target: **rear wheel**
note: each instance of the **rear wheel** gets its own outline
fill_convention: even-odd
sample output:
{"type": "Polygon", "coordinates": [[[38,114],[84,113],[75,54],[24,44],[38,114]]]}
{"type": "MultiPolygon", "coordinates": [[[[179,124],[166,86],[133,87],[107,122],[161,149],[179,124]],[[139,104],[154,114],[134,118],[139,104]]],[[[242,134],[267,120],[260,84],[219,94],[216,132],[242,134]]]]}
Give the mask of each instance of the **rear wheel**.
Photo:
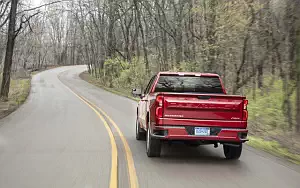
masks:
{"type": "Polygon", "coordinates": [[[224,154],[226,158],[226,159],[235,160],[239,159],[241,155],[242,151],[242,144],[240,144],[236,146],[223,145],[223,148],[224,154]]]}
{"type": "Polygon", "coordinates": [[[139,123],[137,119],[136,122],[136,140],[146,140],[146,132],[141,128],[139,123]]]}
{"type": "Polygon", "coordinates": [[[154,139],[152,136],[151,138],[150,129],[149,127],[147,131],[146,148],[147,156],[150,157],[160,157],[161,151],[161,141],[158,139],[154,139]]]}

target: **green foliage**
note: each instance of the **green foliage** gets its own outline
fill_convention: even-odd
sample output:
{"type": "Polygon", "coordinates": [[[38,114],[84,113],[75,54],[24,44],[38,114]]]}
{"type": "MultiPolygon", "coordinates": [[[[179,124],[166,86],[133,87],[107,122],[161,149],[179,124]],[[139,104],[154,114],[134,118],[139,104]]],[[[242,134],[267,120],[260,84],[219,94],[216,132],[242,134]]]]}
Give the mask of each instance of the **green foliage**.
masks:
{"type": "Polygon", "coordinates": [[[127,62],[122,61],[117,59],[107,59],[109,60],[105,61],[103,70],[102,71],[102,77],[104,80],[105,81],[104,84],[109,87],[114,87],[113,85],[113,81],[120,76],[120,75],[122,71],[127,69],[127,62]]]}
{"type": "Polygon", "coordinates": [[[199,63],[193,62],[189,62],[183,61],[185,62],[181,62],[178,66],[174,66],[171,70],[172,71],[178,72],[180,71],[191,72],[195,72],[199,71],[197,72],[201,71],[201,67],[202,68],[199,63]]]}
{"type": "Polygon", "coordinates": [[[16,80],[11,80],[11,83],[9,97],[9,102],[13,105],[19,105],[25,102],[26,99],[29,93],[30,87],[30,79],[20,79],[16,80]]]}
{"type": "MultiPolygon", "coordinates": [[[[130,90],[133,88],[139,88],[144,89],[148,83],[150,76],[154,75],[157,72],[152,71],[151,75],[147,75],[145,67],[145,63],[137,58],[135,58],[130,62],[124,61],[117,58],[107,60],[104,64],[104,68],[99,71],[101,80],[103,86],[111,88],[115,88],[119,90],[130,90]]],[[[200,71],[201,67],[197,63],[187,62],[182,62],[178,67],[174,67],[169,71],[200,71]]],[[[96,77],[98,76],[92,75],[96,77]]],[[[96,71],[91,71],[94,72],[96,71]]]]}
{"type": "Polygon", "coordinates": [[[129,90],[133,88],[143,88],[148,81],[144,63],[139,61],[136,57],[130,62],[125,61],[118,59],[110,59],[105,62],[103,70],[100,71],[100,77],[102,81],[104,86],[112,88],[116,88],[125,90],[129,90]]]}
{"type": "Polygon", "coordinates": [[[86,81],[107,91],[113,93],[117,95],[123,96],[130,99],[137,101],[140,99],[131,96],[130,90],[118,89],[113,88],[109,88],[103,85],[103,83],[98,79],[92,76],[87,72],[84,72],[80,74],[80,78],[81,78],[86,81]]]}
{"type": "MultiPolygon", "coordinates": [[[[10,86],[10,90],[8,98],[8,102],[10,106],[9,108],[13,108],[20,105],[25,102],[26,99],[30,91],[30,80],[29,78],[27,79],[11,79],[10,86]]],[[[2,76],[0,76],[0,84],[2,81],[2,76]]]]}
{"type": "MultiPolygon", "coordinates": [[[[282,90],[283,84],[282,80],[275,80],[272,85],[260,90],[259,89],[255,91],[255,95],[257,96],[255,100],[251,97],[253,95],[253,91],[249,92],[248,98],[249,100],[248,110],[249,112],[249,119],[250,125],[254,125],[257,127],[254,129],[258,129],[266,131],[273,131],[276,129],[281,131],[288,129],[288,123],[286,120],[283,109],[284,93],[282,90]]],[[[292,94],[291,100],[291,104],[293,104],[292,108],[292,112],[295,112],[295,93],[292,94]]],[[[265,83],[271,83],[271,78],[265,78],[265,83]]],[[[293,121],[295,121],[295,114],[292,115],[293,121]]]]}

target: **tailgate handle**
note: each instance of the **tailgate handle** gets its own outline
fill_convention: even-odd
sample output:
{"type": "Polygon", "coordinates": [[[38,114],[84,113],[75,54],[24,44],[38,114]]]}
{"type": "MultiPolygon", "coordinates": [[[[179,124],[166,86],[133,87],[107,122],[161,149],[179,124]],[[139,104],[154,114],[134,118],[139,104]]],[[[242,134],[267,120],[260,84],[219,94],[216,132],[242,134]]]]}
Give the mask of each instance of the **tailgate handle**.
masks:
{"type": "Polygon", "coordinates": [[[198,99],[202,99],[207,100],[211,98],[210,96],[198,96],[198,99]]]}

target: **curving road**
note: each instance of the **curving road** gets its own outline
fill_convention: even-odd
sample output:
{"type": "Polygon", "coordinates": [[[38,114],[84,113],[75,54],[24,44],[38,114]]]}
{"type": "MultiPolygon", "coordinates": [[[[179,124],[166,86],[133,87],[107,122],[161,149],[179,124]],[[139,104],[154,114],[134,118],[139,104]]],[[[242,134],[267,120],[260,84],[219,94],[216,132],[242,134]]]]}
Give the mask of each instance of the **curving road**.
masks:
{"type": "Polygon", "coordinates": [[[211,146],[202,146],[198,148],[191,148],[179,145],[164,146],[161,158],[148,158],[145,153],[145,142],[135,140],[135,121],[136,103],[126,98],[120,97],[93,86],[80,79],[78,75],[85,70],[87,66],[74,66],[54,69],[43,72],[33,77],[31,93],[26,103],[14,113],[0,121],[0,188],[45,188],[49,187],[62,188],[76,187],[81,188],[105,188],[112,184],[111,173],[117,172],[117,182],[119,187],[133,187],[137,185],[141,187],[160,188],[168,187],[177,188],[192,188],[197,187],[210,188],[231,187],[229,188],[241,187],[300,188],[300,167],[281,160],[272,156],[246,146],[240,161],[230,161],[224,160],[222,148],[215,149],[211,146]],[[106,126],[109,126],[117,146],[118,168],[113,168],[114,155],[110,136],[106,126]],[[124,141],[128,144],[129,148],[124,147],[124,141]],[[138,182],[132,183],[135,177],[138,182]],[[118,127],[122,133],[121,136],[118,131],[118,127]],[[134,161],[129,161],[131,156],[134,161]]]}

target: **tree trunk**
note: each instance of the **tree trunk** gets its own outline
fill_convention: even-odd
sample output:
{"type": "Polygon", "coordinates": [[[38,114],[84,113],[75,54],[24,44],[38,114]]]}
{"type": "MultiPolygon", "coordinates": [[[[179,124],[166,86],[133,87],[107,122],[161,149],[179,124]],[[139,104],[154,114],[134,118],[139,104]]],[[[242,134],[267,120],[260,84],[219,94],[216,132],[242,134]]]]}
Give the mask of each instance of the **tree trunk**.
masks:
{"type": "MultiPolygon", "coordinates": [[[[174,45],[175,43],[175,48],[176,56],[175,54],[176,62],[176,66],[179,67],[181,62],[182,62],[183,58],[183,20],[183,7],[178,7],[180,8],[176,10],[174,7],[174,13],[174,17],[176,21],[175,38],[174,45]]],[[[180,2],[179,4],[181,6],[182,6],[180,2]]],[[[175,5],[173,6],[176,7],[175,5]]]]}
{"type": "Polygon", "coordinates": [[[112,58],[114,56],[115,48],[115,42],[114,33],[115,17],[115,2],[114,0],[110,0],[109,3],[109,19],[108,36],[108,50],[107,54],[109,58],[112,58]]]}
{"type": "MultiPolygon", "coordinates": [[[[168,70],[168,43],[167,32],[164,30],[160,31],[162,32],[162,44],[163,60],[163,69],[161,70],[165,71],[168,70]]],[[[162,3],[163,10],[165,7],[165,0],[163,0],[162,3]]],[[[163,23],[163,27],[166,28],[166,24],[164,20],[163,23]]]]}
{"type": "Polygon", "coordinates": [[[137,58],[138,62],[141,55],[140,49],[139,34],[139,23],[138,12],[135,7],[134,11],[135,21],[135,34],[133,38],[135,40],[132,43],[132,48],[131,50],[133,53],[134,51],[137,58]]]}
{"type": "Polygon", "coordinates": [[[296,130],[299,134],[300,132],[300,58],[298,58],[297,69],[297,91],[296,106],[297,109],[296,114],[296,130]]]}
{"type": "Polygon", "coordinates": [[[261,89],[262,89],[263,85],[263,64],[261,65],[259,65],[258,68],[257,83],[258,88],[261,89]]]}
{"type": "Polygon", "coordinates": [[[276,75],[275,76],[276,72],[276,57],[275,59],[276,55],[274,52],[272,55],[272,70],[271,71],[273,79],[276,75]]]}
{"type": "Polygon", "coordinates": [[[69,64],[74,65],[75,65],[75,58],[76,44],[76,39],[77,31],[76,22],[75,25],[74,29],[72,42],[71,55],[71,63],[69,64]]]}
{"type": "Polygon", "coordinates": [[[181,30],[177,33],[176,38],[175,44],[176,46],[176,65],[179,66],[182,61],[182,50],[183,52],[182,43],[182,33],[181,29],[178,30],[181,30]]]}
{"type": "Polygon", "coordinates": [[[39,69],[41,65],[41,61],[42,55],[41,57],[41,52],[39,50],[38,55],[38,69],[39,69]]]}
{"type": "Polygon", "coordinates": [[[297,89],[296,94],[297,94],[296,101],[296,129],[297,133],[300,133],[300,29],[299,27],[297,34],[297,44],[296,49],[297,57],[296,61],[297,71],[297,86],[296,84],[297,89]]]}
{"type": "Polygon", "coordinates": [[[11,66],[12,66],[13,56],[15,40],[16,35],[15,34],[16,17],[18,2],[18,0],[12,0],[11,3],[11,7],[10,11],[9,20],[8,32],[7,37],[8,37],[6,51],[4,65],[3,73],[3,77],[2,81],[0,98],[1,98],[7,101],[9,92],[10,84],[11,66]]]}
{"type": "Polygon", "coordinates": [[[194,2],[195,4],[194,0],[191,0],[189,3],[189,21],[188,25],[189,29],[192,34],[192,36],[190,38],[190,42],[189,42],[191,46],[191,49],[189,53],[190,59],[190,61],[195,62],[196,60],[196,45],[195,38],[193,36],[194,32],[195,34],[194,23],[194,18],[195,16],[193,10],[194,12],[194,2]]]}
{"type": "Polygon", "coordinates": [[[147,74],[150,75],[150,70],[148,57],[148,53],[146,44],[145,33],[142,25],[141,16],[140,8],[138,4],[138,1],[136,0],[134,0],[134,4],[136,13],[136,17],[139,30],[141,33],[143,48],[144,55],[144,59],[146,71],[147,74]]]}
{"type": "Polygon", "coordinates": [[[209,46],[207,53],[208,64],[207,65],[206,71],[215,72],[216,72],[216,67],[217,69],[216,62],[217,51],[216,44],[217,40],[216,31],[216,26],[217,10],[218,1],[216,0],[212,0],[207,2],[204,1],[204,5],[206,10],[205,13],[206,30],[206,39],[209,46]]]}

